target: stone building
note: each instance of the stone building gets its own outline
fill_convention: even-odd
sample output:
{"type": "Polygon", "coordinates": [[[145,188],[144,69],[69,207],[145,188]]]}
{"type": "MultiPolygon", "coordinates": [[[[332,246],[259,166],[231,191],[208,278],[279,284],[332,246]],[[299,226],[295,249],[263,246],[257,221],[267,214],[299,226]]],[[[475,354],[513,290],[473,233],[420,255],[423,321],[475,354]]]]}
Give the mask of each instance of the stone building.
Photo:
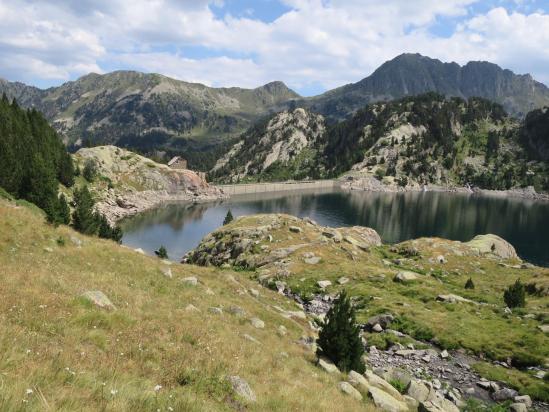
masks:
{"type": "Polygon", "coordinates": [[[187,169],[187,160],[178,156],[175,156],[168,162],[168,166],[174,169],[187,169]]]}

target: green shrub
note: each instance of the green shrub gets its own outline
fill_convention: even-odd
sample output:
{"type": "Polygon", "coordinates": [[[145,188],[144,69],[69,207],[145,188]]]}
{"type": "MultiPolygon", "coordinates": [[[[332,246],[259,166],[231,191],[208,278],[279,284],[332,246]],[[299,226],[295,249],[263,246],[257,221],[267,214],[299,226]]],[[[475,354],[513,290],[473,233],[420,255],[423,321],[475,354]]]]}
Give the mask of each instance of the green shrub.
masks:
{"type": "Polygon", "coordinates": [[[168,253],[166,248],[162,245],[160,247],[155,253],[159,258],[163,259],[167,259],[168,257],[168,253]]]}
{"type": "Polygon", "coordinates": [[[543,364],[544,360],[540,357],[527,352],[516,352],[512,354],[511,363],[513,367],[520,368],[525,368],[533,366],[538,366],[543,364]]]}
{"type": "Polygon", "coordinates": [[[342,291],[328,312],[319,332],[317,355],[326,357],[333,361],[341,371],[347,372],[353,370],[359,373],[364,373],[365,367],[362,358],[364,352],[364,348],[360,336],[360,328],[356,322],[355,311],[345,291],[342,291]]]}
{"type": "Polygon", "coordinates": [[[464,288],[467,289],[474,289],[475,287],[473,282],[471,278],[469,278],[465,284],[464,288]]]}
{"type": "Polygon", "coordinates": [[[504,292],[504,300],[506,304],[509,308],[525,307],[525,288],[523,284],[518,279],[515,283],[507,288],[504,292]]]}
{"type": "Polygon", "coordinates": [[[398,379],[393,379],[388,382],[394,387],[394,388],[398,390],[399,393],[404,394],[407,386],[406,383],[398,379]]]}
{"type": "Polygon", "coordinates": [[[93,181],[96,177],[98,172],[98,168],[96,163],[95,161],[91,159],[87,159],[84,166],[83,173],[83,177],[89,182],[93,182],[93,181]]]}

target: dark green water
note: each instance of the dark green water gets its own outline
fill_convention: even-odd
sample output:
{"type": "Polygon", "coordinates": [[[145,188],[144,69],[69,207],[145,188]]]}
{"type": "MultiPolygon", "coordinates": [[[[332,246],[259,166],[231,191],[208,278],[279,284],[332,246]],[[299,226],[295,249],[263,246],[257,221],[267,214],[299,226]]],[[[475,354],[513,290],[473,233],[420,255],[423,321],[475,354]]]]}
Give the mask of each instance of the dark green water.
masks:
{"type": "Polygon", "coordinates": [[[358,225],[374,228],[385,242],[391,243],[426,236],[434,236],[456,240],[468,240],[478,234],[491,233],[497,234],[513,244],[522,258],[537,264],[549,266],[549,202],[473,195],[426,192],[422,193],[398,193],[343,192],[330,190],[310,192],[290,192],[240,196],[224,202],[191,205],[187,204],[170,204],[123,221],[124,236],[123,243],[136,248],[140,247],[150,254],[162,244],[167,248],[171,259],[178,260],[189,250],[196,246],[204,236],[221,225],[228,209],[236,216],[260,213],[282,212],[301,217],[308,216],[325,226],[336,227],[358,225]]]}

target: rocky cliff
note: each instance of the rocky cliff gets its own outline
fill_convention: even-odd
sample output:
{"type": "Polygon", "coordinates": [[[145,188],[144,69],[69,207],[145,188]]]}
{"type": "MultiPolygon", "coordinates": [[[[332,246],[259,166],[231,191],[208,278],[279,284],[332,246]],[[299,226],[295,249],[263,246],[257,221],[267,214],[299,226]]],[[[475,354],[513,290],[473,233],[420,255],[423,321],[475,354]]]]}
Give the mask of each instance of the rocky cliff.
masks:
{"type": "Polygon", "coordinates": [[[241,136],[238,142],[219,160],[209,174],[221,182],[229,182],[269,180],[305,179],[319,173],[318,165],[316,161],[317,151],[321,149],[322,141],[326,129],[324,119],[321,115],[315,114],[301,108],[288,111],[283,111],[260,123],[251,128],[241,136]]]}

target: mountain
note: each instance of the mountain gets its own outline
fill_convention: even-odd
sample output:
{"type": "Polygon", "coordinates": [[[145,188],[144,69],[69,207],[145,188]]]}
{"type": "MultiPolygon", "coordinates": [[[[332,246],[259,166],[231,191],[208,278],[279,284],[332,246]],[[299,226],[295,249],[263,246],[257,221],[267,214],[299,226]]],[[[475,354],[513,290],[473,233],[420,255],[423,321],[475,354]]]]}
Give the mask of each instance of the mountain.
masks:
{"type": "Polygon", "coordinates": [[[427,94],[371,104],[357,112],[347,120],[328,124],[324,117],[301,108],[276,114],[261,124],[250,128],[232,148],[217,162],[209,177],[224,182],[320,178],[332,178],[345,175],[354,180],[353,187],[376,185],[378,190],[398,190],[400,186],[419,189],[425,184],[462,186],[471,185],[487,189],[506,189],[534,186],[537,191],[549,192],[549,163],[546,158],[548,145],[546,131],[549,126],[547,110],[535,110],[522,121],[506,114],[502,106],[482,98],[448,98],[439,94],[427,94]]]}
{"type": "Polygon", "coordinates": [[[346,85],[312,98],[301,101],[300,104],[334,119],[343,119],[367,104],[378,101],[391,100],[432,91],[445,95],[464,98],[475,97],[483,97],[501,104],[509,113],[518,117],[523,117],[531,110],[549,105],[549,88],[533,79],[530,74],[518,75],[509,70],[502,69],[494,63],[474,61],[461,66],[456,63],[446,63],[417,54],[402,54],[380,66],[373,74],[356,83],[346,85]]]}
{"type": "Polygon", "coordinates": [[[68,82],[58,87],[42,90],[19,83],[0,81],[0,93],[4,92],[11,98],[15,98],[24,106],[42,111],[64,137],[67,144],[79,146],[84,145],[115,144],[149,153],[168,150],[167,157],[173,152],[187,156],[192,167],[203,166],[203,162],[212,161],[216,154],[216,143],[237,135],[259,117],[270,111],[272,107],[299,96],[280,82],[273,82],[255,89],[229,88],[211,88],[201,84],[184,82],[156,74],[147,74],[130,71],[119,71],[102,75],[89,74],[75,81],[68,82]],[[196,152],[209,152],[210,156],[200,157],[196,152]]]}
{"type": "Polygon", "coordinates": [[[222,181],[233,182],[251,180],[265,180],[280,181],[290,179],[302,179],[311,176],[311,169],[316,169],[316,156],[320,139],[325,133],[324,117],[301,108],[291,111],[284,111],[276,114],[266,120],[255,125],[242,135],[240,140],[222,157],[218,161],[210,173],[211,178],[222,181]]]}

